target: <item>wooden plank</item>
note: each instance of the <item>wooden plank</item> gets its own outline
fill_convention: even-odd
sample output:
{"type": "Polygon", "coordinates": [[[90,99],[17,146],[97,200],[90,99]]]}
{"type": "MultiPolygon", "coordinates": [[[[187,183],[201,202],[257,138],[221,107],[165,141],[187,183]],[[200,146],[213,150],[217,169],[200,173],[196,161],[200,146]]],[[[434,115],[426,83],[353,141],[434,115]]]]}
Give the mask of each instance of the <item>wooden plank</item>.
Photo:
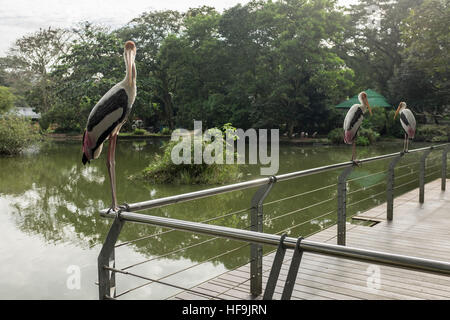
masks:
{"type": "MultiPolygon", "coordinates": [[[[424,287],[420,285],[408,283],[401,283],[396,279],[390,279],[384,276],[380,267],[380,275],[381,285],[380,292],[386,291],[395,293],[411,295],[418,298],[429,299],[438,299],[439,297],[442,299],[450,299],[450,292],[424,287]]],[[[303,273],[314,276],[332,279],[338,279],[346,283],[350,283],[360,285],[366,285],[368,276],[366,272],[367,268],[363,268],[364,274],[357,274],[354,269],[350,271],[337,270],[325,267],[325,265],[310,264],[308,260],[302,261],[299,277],[301,277],[303,273]]],[[[286,272],[287,272],[287,268],[281,268],[286,272]]]]}
{"type": "MultiPolygon", "coordinates": [[[[356,247],[446,261],[449,261],[450,243],[450,221],[448,210],[450,203],[450,192],[443,194],[440,190],[440,178],[427,184],[425,194],[426,202],[423,206],[418,205],[418,188],[395,198],[394,209],[394,221],[385,221],[386,211],[386,203],[382,204],[356,216],[356,218],[380,222],[371,227],[347,224],[347,245],[356,247]]],[[[381,286],[377,291],[367,286],[367,269],[371,264],[358,261],[311,253],[306,252],[303,257],[291,299],[374,299],[450,299],[450,277],[418,271],[407,270],[388,266],[380,266],[381,286]]],[[[222,299],[254,299],[250,296],[249,265],[246,265],[218,276],[195,287],[197,291],[215,295],[222,299]]],[[[274,294],[274,299],[280,299],[293,251],[289,249],[286,254],[274,294]]],[[[332,243],[336,242],[337,226],[332,226],[308,238],[315,241],[332,243]]],[[[263,258],[263,291],[267,282],[275,253],[273,252],[263,258]]],[[[183,292],[171,298],[176,299],[206,299],[191,293],[183,292]]]]}
{"type": "MultiPolygon", "coordinates": [[[[399,285],[406,284],[412,284],[423,288],[427,288],[439,290],[441,293],[448,292],[450,295],[450,279],[442,279],[442,277],[435,279],[431,277],[427,277],[428,274],[420,272],[405,272],[405,270],[398,270],[398,268],[388,267],[383,266],[381,269],[382,277],[390,280],[397,281],[399,285]]],[[[337,260],[330,261],[322,258],[322,260],[309,258],[304,261],[305,263],[309,264],[315,268],[322,268],[339,271],[346,272],[346,271],[367,276],[366,269],[367,265],[348,263],[349,260],[342,260],[342,264],[337,260]]]]}

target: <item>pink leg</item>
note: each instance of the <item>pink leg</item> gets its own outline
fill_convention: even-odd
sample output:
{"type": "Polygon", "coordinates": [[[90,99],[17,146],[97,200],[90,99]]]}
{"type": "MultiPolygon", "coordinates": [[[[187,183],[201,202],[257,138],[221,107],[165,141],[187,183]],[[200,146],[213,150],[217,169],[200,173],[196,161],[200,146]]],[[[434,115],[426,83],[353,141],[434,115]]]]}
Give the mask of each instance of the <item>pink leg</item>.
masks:
{"type": "Polygon", "coordinates": [[[111,207],[115,212],[118,208],[116,194],[116,189],[115,168],[115,151],[117,138],[117,134],[115,134],[110,136],[110,140],[108,148],[107,166],[109,175],[110,177],[110,182],[112,194],[112,203],[111,207]]]}
{"type": "Polygon", "coordinates": [[[352,144],[352,160],[354,163],[356,156],[356,140],[354,140],[352,144]]]}
{"type": "Polygon", "coordinates": [[[406,152],[406,144],[407,140],[407,136],[405,133],[404,143],[404,147],[403,151],[406,152]]]}
{"type": "Polygon", "coordinates": [[[352,157],[351,161],[353,162],[353,165],[358,166],[359,166],[359,164],[357,160],[356,159],[356,140],[354,140],[352,144],[352,157]]]}

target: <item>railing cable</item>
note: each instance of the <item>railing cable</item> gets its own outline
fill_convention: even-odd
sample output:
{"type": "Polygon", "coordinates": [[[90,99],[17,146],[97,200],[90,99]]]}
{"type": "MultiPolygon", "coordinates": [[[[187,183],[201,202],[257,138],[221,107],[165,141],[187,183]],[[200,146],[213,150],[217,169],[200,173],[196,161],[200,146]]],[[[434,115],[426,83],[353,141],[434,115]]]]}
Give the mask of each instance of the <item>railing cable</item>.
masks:
{"type": "MultiPolygon", "coordinates": [[[[106,266],[104,266],[104,268],[113,272],[127,275],[131,276],[150,281],[150,283],[158,283],[182,290],[187,291],[201,295],[207,297],[211,297],[209,298],[224,300],[220,298],[219,298],[215,296],[197,291],[192,289],[186,288],[166,282],[161,281],[158,279],[154,279],[144,276],[133,273],[132,272],[124,271],[120,269],[113,268],[106,266]]],[[[117,298],[133,291],[140,288],[145,287],[148,283],[128,290],[116,295],[115,298],[117,298]]]]}
{"type": "Polygon", "coordinates": [[[315,192],[329,188],[335,186],[337,186],[336,182],[335,184],[328,185],[324,187],[318,188],[310,191],[304,192],[279,199],[264,203],[265,207],[267,205],[269,205],[283,201],[288,200],[293,198],[302,196],[315,192]]]}
{"type": "Polygon", "coordinates": [[[285,217],[311,208],[317,206],[335,199],[335,197],[334,197],[312,204],[312,205],[297,209],[277,216],[266,220],[264,221],[271,221],[285,217]]]}
{"type": "MultiPolygon", "coordinates": [[[[119,247],[131,244],[136,242],[139,241],[152,238],[161,235],[175,231],[177,231],[173,229],[170,230],[162,232],[160,232],[147,236],[146,236],[132,240],[121,243],[115,246],[116,248],[119,247]]],[[[226,217],[238,214],[243,213],[250,210],[252,208],[244,208],[246,209],[241,209],[221,216],[215,217],[201,221],[198,222],[202,223],[205,223],[216,220],[226,217]]]]}

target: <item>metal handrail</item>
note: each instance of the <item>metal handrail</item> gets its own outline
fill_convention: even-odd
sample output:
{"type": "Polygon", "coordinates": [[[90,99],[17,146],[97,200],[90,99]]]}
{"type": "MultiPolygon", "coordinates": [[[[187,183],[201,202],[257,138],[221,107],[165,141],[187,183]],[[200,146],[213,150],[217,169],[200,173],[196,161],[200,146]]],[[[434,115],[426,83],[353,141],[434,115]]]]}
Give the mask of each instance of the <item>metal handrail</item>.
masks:
{"type": "MultiPolygon", "coordinates": [[[[450,275],[450,263],[442,261],[408,256],[346,246],[336,245],[303,239],[300,244],[300,248],[306,252],[316,253],[366,262],[398,267],[407,269],[425,271],[438,274],[450,275]]],[[[199,223],[176,219],[129,212],[121,212],[117,214],[117,219],[125,221],[155,225],[185,231],[205,234],[264,245],[278,246],[281,240],[281,236],[277,235],[208,224],[199,223]]],[[[286,237],[282,243],[286,248],[295,249],[298,239],[290,237],[286,237]]]]}
{"type": "MultiPolygon", "coordinates": [[[[398,255],[376,251],[345,247],[346,230],[346,207],[370,199],[368,198],[346,205],[347,189],[347,183],[356,179],[347,179],[356,166],[353,161],[340,163],[269,177],[203,190],[131,204],[123,204],[118,212],[110,211],[106,209],[100,211],[100,215],[114,220],[98,258],[99,284],[100,299],[115,296],[115,275],[115,258],[114,247],[125,221],[137,222],[156,225],[174,229],[197,232],[249,242],[251,250],[250,275],[250,290],[254,297],[262,293],[262,245],[278,245],[281,239],[281,235],[263,233],[263,208],[264,202],[275,182],[292,179],[343,168],[336,184],[309,191],[267,203],[270,204],[337,185],[338,189],[337,224],[337,245],[324,244],[302,239],[299,249],[311,252],[411,269],[438,273],[450,274],[450,263],[439,261],[398,255]],[[250,231],[206,224],[206,221],[196,222],[185,221],[139,214],[132,212],[147,209],[156,208],[172,204],[184,202],[253,187],[259,187],[251,200],[250,213],[251,220],[250,231]]],[[[394,172],[396,164],[407,154],[424,151],[419,162],[419,173],[420,203],[424,202],[424,188],[425,178],[431,175],[425,175],[427,157],[432,150],[446,147],[442,153],[442,190],[445,190],[447,153],[450,149],[450,143],[411,150],[407,153],[393,153],[359,160],[358,164],[392,158],[387,171],[388,182],[386,191],[387,209],[387,220],[392,220],[393,210],[394,191],[405,184],[394,187],[394,172]]],[[[287,238],[282,243],[287,248],[293,249],[299,246],[299,239],[287,238]]],[[[380,195],[385,192],[381,192],[369,198],[380,195]]],[[[292,270],[298,267],[292,265],[292,270]]],[[[305,210],[307,207],[295,211],[305,210]]],[[[292,261],[299,259],[296,251],[297,258],[292,261]]],[[[334,210],[325,215],[333,213],[334,210]]],[[[283,293],[284,298],[288,296],[283,293]]]]}
{"type": "MultiPolygon", "coordinates": [[[[355,164],[351,161],[335,164],[283,174],[271,177],[261,178],[253,180],[208,189],[171,196],[125,205],[124,209],[130,212],[134,212],[147,209],[156,208],[164,206],[198,199],[239,190],[262,186],[268,184],[273,180],[278,181],[278,182],[306,176],[334,170],[341,168],[350,167],[355,164]]],[[[396,157],[402,154],[402,152],[398,153],[394,153],[358,160],[359,164],[367,163],[384,159],[396,157]]],[[[413,153],[427,150],[431,150],[441,148],[450,145],[450,144],[441,144],[438,145],[410,150],[407,153],[413,153]]],[[[108,209],[104,209],[99,212],[101,216],[113,218],[116,216],[112,213],[108,209]]]]}

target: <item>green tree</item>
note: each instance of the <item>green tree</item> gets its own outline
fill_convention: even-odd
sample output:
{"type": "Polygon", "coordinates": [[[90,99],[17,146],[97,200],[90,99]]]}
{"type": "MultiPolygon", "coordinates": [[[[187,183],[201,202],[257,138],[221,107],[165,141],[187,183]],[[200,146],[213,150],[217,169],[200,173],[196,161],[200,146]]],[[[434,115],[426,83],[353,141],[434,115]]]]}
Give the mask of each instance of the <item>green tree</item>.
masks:
{"type": "Polygon", "coordinates": [[[0,59],[0,86],[6,86],[7,84],[7,73],[4,68],[5,68],[0,59]]]}
{"type": "MultiPolygon", "coordinates": [[[[253,80],[248,81],[252,90],[249,95],[251,99],[251,117],[254,126],[275,127],[287,125],[289,136],[293,133],[294,129],[321,130],[321,126],[330,113],[329,106],[345,97],[352,84],[352,73],[341,59],[333,52],[332,48],[342,32],[341,15],[337,12],[333,1],[313,1],[290,0],[277,2],[254,2],[249,4],[248,17],[255,22],[247,24],[251,36],[246,38],[257,45],[257,56],[252,59],[256,62],[246,74],[253,80]]],[[[251,45],[247,45],[247,52],[251,52],[251,45]]],[[[241,62],[245,64],[245,57],[241,62]]]]}
{"type": "Polygon", "coordinates": [[[402,22],[402,39],[406,46],[402,49],[403,62],[396,70],[395,78],[390,82],[391,90],[407,101],[412,101],[411,106],[416,112],[432,116],[436,124],[443,115],[444,109],[450,98],[450,69],[449,65],[450,57],[450,34],[448,24],[450,17],[450,6],[448,1],[432,0],[427,0],[419,7],[411,11],[409,17],[402,22]]]}
{"type": "Polygon", "coordinates": [[[31,126],[29,121],[17,116],[3,116],[0,120],[0,155],[14,155],[19,154],[22,150],[36,142],[38,140],[39,136],[38,132],[31,126]]]}
{"type": "Polygon", "coordinates": [[[389,94],[388,85],[388,81],[393,77],[395,69],[402,63],[402,57],[401,52],[404,45],[402,39],[401,25],[403,20],[407,17],[412,9],[418,7],[424,0],[360,0],[357,5],[352,5],[348,11],[346,29],[344,40],[338,45],[338,51],[340,55],[355,72],[357,85],[359,90],[363,90],[369,88],[374,88],[385,95],[393,101],[399,98],[389,94]]]}
{"type": "Polygon", "coordinates": [[[125,74],[125,69],[123,59],[123,41],[114,33],[105,28],[88,23],[84,23],[72,30],[74,36],[70,44],[70,51],[60,58],[60,62],[52,74],[52,97],[53,103],[51,109],[46,112],[45,116],[51,121],[59,124],[60,130],[81,132],[84,128],[89,113],[96,103],[113,85],[122,80],[125,74]]]}
{"type": "MultiPolygon", "coordinates": [[[[229,78],[226,68],[226,61],[227,57],[223,49],[223,44],[218,31],[218,27],[221,15],[213,8],[204,6],[199,8],[191,9],[186,13],[184,20],[185,31],[180,37],[184,50],[178,54],[178,60],[177,89],[175,98],[179,111],[178,117],[179,121],[186,122],[185,118],[192,119],[202,119],[207,127],[212,127],[222,125],[223,121],[229,122],[229,110],[225,98],[227,93],[226,88],[229,78]]],[[[191,128],[193,122],[185,124],[191,128]]]]}
{"type": "Polygon", "coordinates": [[[175,125],[174,118],[174,104],[172,95],[174,82],[167,72],[167,66],[160,64],[163,62],[158,57],[164,41],[169,35],[178,34],[182,25],[182,19],[183,15],[177,11],[169,10],[164,11],[154,11],[146,12],[134,19],[124,27],[117,32],[123,41],[131,39],[135,41],[138,49],[138,54],[136,58],[136,62],[138,71],[137,85],[139,89],[139,93],[134,104],[133,111],[139,118],[155,124],[159,121],[155,117],[158,117],[173,130],[175,125]]]}
{"type": "Polygon", "coordinates": [[[0,86],[0,114],[4,113],[10,110],[14,105],[15,99],[16,99],[14,95],[9,88],[2,86],[0,86]]]}
{"type": "Polygon", "coordinates": [[[50,75],[54,68],[58,63],[60,58],[67,50],[67,40],[70,35],[67,30],[49,27],[48,29],[41,29],[34,33],[19,38],[10,49],[6,58],[4,58],[2,64],[7,66],[9,75],[8,80],[11,87],[14,88],[15,93],[25,98],[28,105],[32,106],[36,111],[45,112],[49,110],[51,106],[51,82],[50,75]]]}

